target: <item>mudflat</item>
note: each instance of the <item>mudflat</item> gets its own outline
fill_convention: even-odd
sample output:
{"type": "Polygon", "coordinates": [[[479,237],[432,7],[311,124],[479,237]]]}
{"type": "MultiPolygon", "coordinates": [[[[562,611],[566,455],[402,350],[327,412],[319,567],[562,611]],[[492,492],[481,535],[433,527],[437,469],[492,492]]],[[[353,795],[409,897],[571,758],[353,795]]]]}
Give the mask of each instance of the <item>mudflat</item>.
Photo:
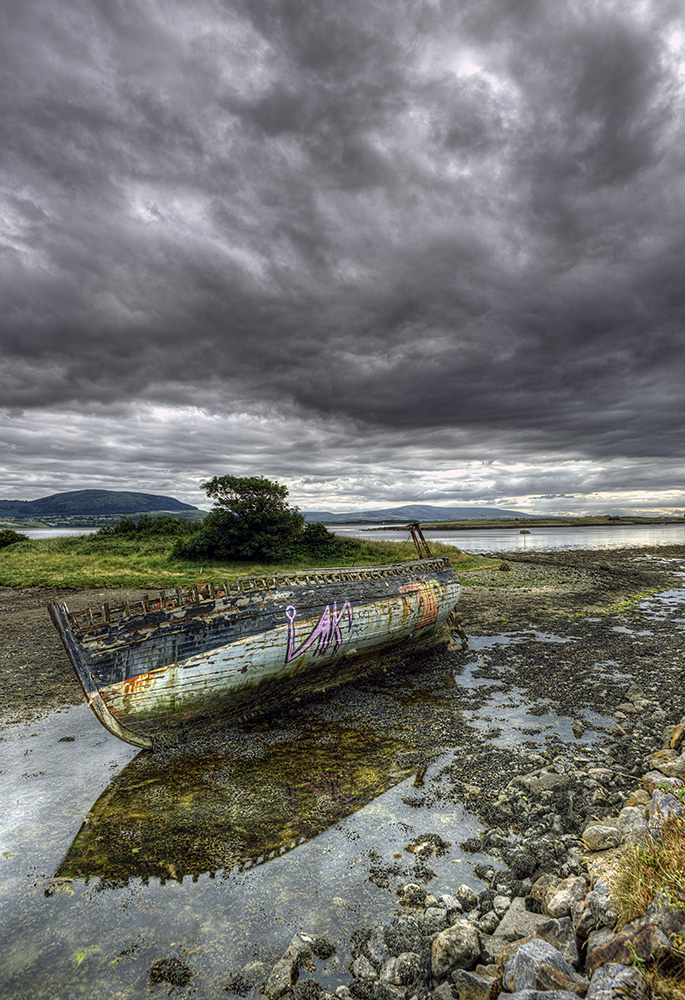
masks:
{"type": "MultiPolygon", "coordinates": [[[[500,567],[461,573],[463,589],[459,607],[467,634],[492,634],[522,627],[539,625],[545,621],[601,611],[648,591],[664,590],[681,583],[674,573],[674,559],[685,559],[685,546],[653,548],[549,553],[508,554],[498,557],[500,567]]],[[[115,604],[139,598],[146,591],[97,589],[75,591],[33,587],[24,589],[0,588],[0,724],[12,724],[64,706],[80,703],[83,696],[59,637],[51,622],[46,606],[49,601],[63,601],[73,610],[104,603],[115,604]]]]}

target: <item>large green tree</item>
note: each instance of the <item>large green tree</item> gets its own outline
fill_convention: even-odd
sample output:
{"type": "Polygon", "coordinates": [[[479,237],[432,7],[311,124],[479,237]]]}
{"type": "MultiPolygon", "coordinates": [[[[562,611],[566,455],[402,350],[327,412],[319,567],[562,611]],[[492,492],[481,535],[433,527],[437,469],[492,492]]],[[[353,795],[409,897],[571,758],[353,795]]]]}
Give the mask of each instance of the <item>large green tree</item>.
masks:
{"type": "Polygon", "coordinates": [[[239,477],[224,475],[203,483],[202,487],[214,503],[214,507],[205,519],[201,530],[187,539],[180,540],[174,550],[176,554],[193,559],[209,558],[236,561],[258,561],[279,562],[291,556],[297,549],[305,520],[298,509],[287,505],[288,488],[263,477],[239,477]]]}

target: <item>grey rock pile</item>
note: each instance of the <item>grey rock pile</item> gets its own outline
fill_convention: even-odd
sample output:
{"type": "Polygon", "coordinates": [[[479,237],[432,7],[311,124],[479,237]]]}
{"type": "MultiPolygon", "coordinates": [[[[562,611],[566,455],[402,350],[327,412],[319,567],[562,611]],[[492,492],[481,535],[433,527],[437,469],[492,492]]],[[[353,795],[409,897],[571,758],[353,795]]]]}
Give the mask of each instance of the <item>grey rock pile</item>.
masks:
{"type": "MultiPolygon", "coordinates": [[[[685,909],[664,896],[657,896],[641,919],[617,930],[618,913],[611,892],[610,870],[623,845],[657,838],[668,815],[682,814],[683,806],[674,790],[685,785],[685,718],[661,731],[663,748],[622,765],[642,768],[642,778],[617,768],[610,757],[605,767],[576,757],[572,762],[559,757],[511,780],[497,801],[512,815],[528,815],[529,828],[513,847],[506,837],[489,836],[488,850],[498,843],[507,869],[477,864],[475,872],[488,886],[479,893],[466,884],[445,892],[431,891],[415,881],[398,888],[399,909],[388,922],[359,932],[354,942],[349,984],[336,989],[337,1000],[573,1000],[578,997],[590,1000],[648,999],[649,991],[641,970],[666,965],[677,956],[673,936],[685,934],[685,909]]],[[[291,995],[297,1000],[329,1000],[334,997],[312,980],[297,981],[311,960],[313,939],[299,934],[259,987],[272,1000],[291,995]]],[[[639,705],[642,712],[651,706],[636,686],[627,692],[625,707],[639,705]]]]}

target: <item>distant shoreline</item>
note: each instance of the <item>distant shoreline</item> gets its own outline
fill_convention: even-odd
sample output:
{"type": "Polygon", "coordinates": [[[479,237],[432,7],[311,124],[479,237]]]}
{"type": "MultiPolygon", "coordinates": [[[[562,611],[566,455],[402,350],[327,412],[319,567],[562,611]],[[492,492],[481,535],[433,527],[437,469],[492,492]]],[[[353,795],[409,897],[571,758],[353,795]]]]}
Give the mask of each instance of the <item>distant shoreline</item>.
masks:
{"type": "MultiPolygon", "coordinates": [[[[685,524],[685,518],[644,518],[583,517],[579,518],[544,518],[507,520],[503,519],[432,522],[421,521],[422,530],[439,531],[451,531],[482,529],[512,529],[529,532],[541,527],[590,527],[660,526],[681,525],[685,524]]],[[[354,524],[366,530],[392,530],[401,531],[406,530],[406,523],[381,523],[358,521],[328,523],[330,528],[354,524]]]]}
{"type": "MultiPolygon", "coordinates": [[[[656,517],[652,518],[598,516],[594,517],[539,517],[508,519],[472,519],[457,521],[434,521],[424,520],[420,522],[423,529],[433,531],[448,531],[492,529],[516,529],[520,531],[532,531],[541,527],[583,527],[596,526],[607,527],[671,525],[685,524],[685,517],[656,517]]],[[[36,529],[94,529],[115,523],[123,517],[137,517],[142,515],[84,515],[70,517],[44,519],[12,517],[0,518],[0,530],[8,528],[18,531],[36,529]]],[[[405,531],[408,521],[372,521],[361,518],[354,518],[346,521],[327,521],[321,522],[331,529],[353,526],[369,531],[378,530],[405,531]]],[[[207,512],[165,511],[154,512],[153,516],[161,513],[190,520],[200,520],[197,514],[207,512]]]]}

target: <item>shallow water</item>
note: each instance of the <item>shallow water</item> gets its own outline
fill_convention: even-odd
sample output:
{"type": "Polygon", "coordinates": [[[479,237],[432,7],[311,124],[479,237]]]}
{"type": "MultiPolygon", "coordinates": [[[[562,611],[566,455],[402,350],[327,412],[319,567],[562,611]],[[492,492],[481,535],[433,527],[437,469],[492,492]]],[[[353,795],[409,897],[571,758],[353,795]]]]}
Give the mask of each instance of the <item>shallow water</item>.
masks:
{"type": "Polygon", "coordinates": [[[189,752],[152,757],[135,751],[105,733],[85,704],[37,720],[30,726],[5,728],[0,743],[0,873],[0,997],[138,998],[151,992],[166,996],[170,983],[150,984],[150,970],[156,959],[178,958],[191,975],[187,985],[174,987],[172,996],[216,997],[247,961],[258,958],[273,964],[297,930],[326,935],[337,945],[336,955],[319,965],[315,978],[329,989],[348,981],[349,939],[354,930],[393,915],[396,885],[416,879],[440,892],[455,891],[463,882],[482,889],[473,867],[486,856],[466,854],[459,845],[479,832],[479,821],[452,792],[447,776],[455,758],[474,760],[494,747],[521,756],[549,747],[574,755],[602,742],[612,725],[616,703],[569,698],[565,685],[574,671],[585,671],[589,680],[624,690],[636,679],[620,651],[640,649],[655,629],[684,626],[685,592],[677,589],[644,601],[634,622],[575,621],[560,632],[525,630],[472,639],[467,651],[430,656],[417,672],[403,676],[380,675],[298,708],[272,723],[231,730],[189,752]],[[439,834],[450,845],[443,854],[421,858],[412,851],[425,833],[439,834]],[[572,722],[581,717],[586,728],[580,743],[572,734],[572,722]]]}
{"type": "MultiPolygon", "coordinates": [[[[536,527],[532,520],[527,527],[528,533],[522,533],[521,528],[476,528],[451,531],[447,530],[438,531],[427,529],[423,532],[428,541],[436,541],[455,546],[469,553],[545,551],[580,549],[644,548],[648,547],[685,544],[685,522],[656,525],[575,526],[551,527],[536,527]]],[[[354,537],[400,541],[407,535],[403,530],[380,528],[369,531],[369,525],[333,525],[329,526],[335,533],[354,537]]]]}

